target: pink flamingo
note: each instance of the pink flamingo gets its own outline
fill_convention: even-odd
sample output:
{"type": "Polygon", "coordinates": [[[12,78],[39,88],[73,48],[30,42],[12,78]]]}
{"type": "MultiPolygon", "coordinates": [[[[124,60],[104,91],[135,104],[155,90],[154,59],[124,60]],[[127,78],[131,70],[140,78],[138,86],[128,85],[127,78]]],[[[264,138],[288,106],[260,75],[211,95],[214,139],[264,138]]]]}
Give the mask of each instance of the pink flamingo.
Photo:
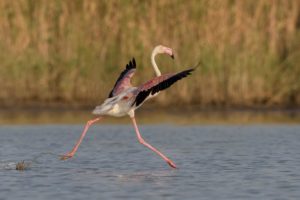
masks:
{"type": "Polygon", "coordinates": [[[160,91],[165,89],[169,87],[177,81],[189,75],[195,69],[190,69],[182,71],[178,73],[171,73],[162,75],[155,61],[155,56],[158,54],[167,54],[173,58],[174,58],[173,49],[160,45],[155,47],[152,53],[151,58],[152,65],[156,74],[156,77],[137,87],[133,87],[130,82],[136,70],[136,63],[134,58],[126,65],[126,69],[121,73],[115,84],[108,97],[104,102],[104,103],[98,106],[93,110],[93,114],[100,116],[88,121],[79,139],[72,150],[60,158],[64,160],[73,157],[84,137],[89,127],[94,123],[100,120],[104,115],[108,115],[116,117],[120,117],[125,115],[129,115],[133,123],[136,133],[138,139],[140,143],[144,145],[156,153],[170,165],[171,167],[176,168],[175,163],[158,150],[144,140],[139,131],[135,118],[135,110],[141,106],[145,101],[157,95],[160,91]]]}

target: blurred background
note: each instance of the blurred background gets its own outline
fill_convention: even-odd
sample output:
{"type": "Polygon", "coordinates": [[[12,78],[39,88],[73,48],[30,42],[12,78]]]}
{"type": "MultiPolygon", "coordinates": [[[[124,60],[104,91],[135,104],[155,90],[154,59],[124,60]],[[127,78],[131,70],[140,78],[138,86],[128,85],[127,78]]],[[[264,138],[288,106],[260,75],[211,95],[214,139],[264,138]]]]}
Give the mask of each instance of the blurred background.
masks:
{"type": "Polygon", "coordinates": [[[0,199],[28,200],[37,199],[123,199],[209,199],[300,199],[300,4],[299,0],[0,0],[0,199]],[[172,170],[156,155],[138,143],[129,117],[115,118],[106,117],[90,128],[74,158],[68,161],[59,161],[60,157],[71,149],[78,138],[87,120],[95,118],[91,113],[95,106],[101,104],[107,97],[119,75],[132,57],[136,58],[137,68],[132,85],[140,85],[155,76],[150,60],[152,49],[159,44],[171,47],[175,53],[175,61],[165,54],[155,57],[162,73],[177,72],[200,64],[191,76],[179,81],[136,111],[136,119],[143,137],[175,162],[180,170],[172,170]]]}
{"type": "Polygon", "coordinates": [[[190,111],[205,109],[275,109],[296,111],[300,106],[300,2],[296,0],[262,0],[258,1],[246,0],[242,1],[232,0],[199,0],[145,1],[131,0],[117,1],[69,0],[37,1],[33,0],[11,1],[0,1],[0,89],[0,102],[2,123],[12,111],[16,112],[8,121],[18,115],[17,109],[56,109],[60,110],[77,109],[90,110],[106,98],[119,74],[132,57],[136,57],[138,69],[133,80],[133,84],[139,84],[154,76],[150,61],[151,50],[159,43],[174,49],[176,59],[172,61],[169,57],[161,55],[156,59],[163,73],[174,72],[188,68],[200,62],[200,65],[192,76],[179,82],[166,92],[161,93],[159,97],[146,104],[158,108],[171,108],[175,106],[184,109],[191,106],[190,111]]]}

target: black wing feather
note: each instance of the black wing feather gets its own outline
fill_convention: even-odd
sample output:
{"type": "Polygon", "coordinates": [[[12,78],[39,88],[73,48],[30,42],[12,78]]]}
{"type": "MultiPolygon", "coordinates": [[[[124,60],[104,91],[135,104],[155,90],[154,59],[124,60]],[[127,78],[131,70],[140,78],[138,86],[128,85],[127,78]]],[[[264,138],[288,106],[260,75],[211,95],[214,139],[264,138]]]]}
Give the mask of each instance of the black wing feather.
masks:
{"type": "Polygon", "coordinates": [[[140,91],[137,96],[134,102],[132,103],[135,104],[137,106],[139,106],[150,94],[153,95],[163,90],[168,88],[176,82],[181,79],[191,74],[191,72],[195,70],[196,69],[189,69],[178,73],[167,79],[154,86],[147,90],[140,91]]]}
{"type": "Polygon", "coordinates": [[[136,69],[136,65],[135,58],[134,58],[127,64],[126,65],[125,71],[124,69],[122,72],[115,83],[114,87],[113,88],[109,94],[108,98],[114,97],[113,96],[113,92],[115,88],[119,82],[119,81],[123,79],[123,78],[127,73],[129,71],[132,69],[136,69]]]}

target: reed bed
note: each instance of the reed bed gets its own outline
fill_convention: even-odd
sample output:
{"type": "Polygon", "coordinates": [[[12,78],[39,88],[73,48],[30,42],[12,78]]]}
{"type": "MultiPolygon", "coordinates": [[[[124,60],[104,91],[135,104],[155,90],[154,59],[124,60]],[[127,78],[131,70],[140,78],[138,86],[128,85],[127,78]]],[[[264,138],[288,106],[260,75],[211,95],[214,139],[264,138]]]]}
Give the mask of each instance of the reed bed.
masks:
{"type": "Polygon", "coordinates": [[[138,69],[132,83],[139,84],[154,76],[150,61],[150,53],[155,45],[162,44],[174,48],[176,58],[174,62],[166,56],[156,57],[162,72],[178,71],[192,66],[200,62],[200,65],[192,76],[182,81],[166,93],[163,93],[153,102],[161,106],[186,104],[185,103],[216,107],[239,106],[255,107],[290,106],[300,106],[300,0],[262,0],[258,1],[246,0],[237,1],[233,0],[171,0],[151,1],[127,0],[121,1],[65,0],[41,1],[29,0],[1,0],[0,5],[0,101],[2,105],[10,106],[14,105],[57,104],[86,106],[100,103],[108,94],[121,70],[132,57],[136,57],[138,69]]]}

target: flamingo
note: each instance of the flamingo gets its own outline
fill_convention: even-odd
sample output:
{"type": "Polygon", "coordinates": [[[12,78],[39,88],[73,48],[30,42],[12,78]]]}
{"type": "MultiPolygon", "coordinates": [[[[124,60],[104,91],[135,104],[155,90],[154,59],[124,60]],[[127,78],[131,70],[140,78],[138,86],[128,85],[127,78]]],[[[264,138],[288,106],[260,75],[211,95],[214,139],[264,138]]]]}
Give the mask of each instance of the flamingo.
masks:
{"type": "Polygon", "coordinates": [[[174,162],[157,149],[144,140],[139,130],[135,117],[135,110],[139,108],[145,101],[158,95],[160,91],[164,90],[169,87],[177,81],[191,74],[191,73],[195,68],[188,69],[177,73],[171,73],[162,75],[155,61],[155,56],[158,54],[165,54],[169,55],[173,60],[174,58],[173,50],[170,48],[162,45],[158,45],[153,49],[151,56],[151,63],[156,75],[157,76],[143,84],[137,87],[133,87],[130,81],[134,74],[136,70],[136,62],[134,58],[127,64],[125,70],[121,73],[114,86],[104,103],[98,106],[94,109],[92,113],[99,116],[96,118],[88,121],[85,126],[83,131],[79,139],[71,151],[61,157],[62,160],[68,159],[74,156],[74,155],[91,125],[100,120],[106,115],[117,117],[121,117],[127,115],[131,118],[136,134],[138,141],[145,146],[150,149],[157,154],[164,160],[168,163],[171,168],[176,168],[174,162]]]}

